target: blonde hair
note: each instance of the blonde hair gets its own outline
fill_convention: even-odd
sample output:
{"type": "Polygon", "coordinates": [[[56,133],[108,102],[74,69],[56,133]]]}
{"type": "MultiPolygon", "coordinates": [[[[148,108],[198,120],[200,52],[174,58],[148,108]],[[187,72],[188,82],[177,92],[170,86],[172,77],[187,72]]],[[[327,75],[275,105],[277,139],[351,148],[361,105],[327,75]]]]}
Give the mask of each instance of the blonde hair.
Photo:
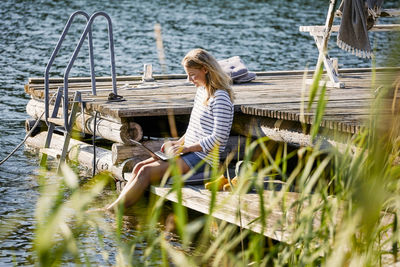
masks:
{"type": "Polygon", "coordinates": [[[232,82],[231,77],[223,71],[216,59],[208,52],[202,49],[194,49],[186,54],[181,63],[186,68],[193,68],[200,69],[204,67],[207,71],[206,76],[206,83],[205,87],[208,94],[208,96],[205,102],[208,102],[209,98],[215,94],[216,90],[223,90],[227,92],[232,102],[234,101],[234,94],[231,86],[232,82]]]}

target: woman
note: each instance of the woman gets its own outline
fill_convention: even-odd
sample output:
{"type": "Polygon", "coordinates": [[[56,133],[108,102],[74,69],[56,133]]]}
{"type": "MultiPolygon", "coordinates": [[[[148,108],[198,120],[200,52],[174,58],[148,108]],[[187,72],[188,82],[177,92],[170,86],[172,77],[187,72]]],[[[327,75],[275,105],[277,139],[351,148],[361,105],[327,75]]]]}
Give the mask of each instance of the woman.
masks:
{"type": "MultiPolygon", "coordinates": [[[[188,127],[185,134],[178,141],[168,141],[162,145],[161,150],[167,154],[180,155],[176,159],[176,164],[183,175],[203,160],[205,163],[198,171],[203,171],[206,164],[212,165],[214,163],[219,161],[219,153],[224,150],[228,139],[232,123],[234,110],[232,102],[234,98],[231,86],[231,80],[229,76],[225,74],[213,56],[203,49],[194,49],[183,58],[182,63],[189,81],[197,87],[197,91],[188,127]]],[[[131,179],[127,183],[116,201],[105,208],[108,210],[112,210],[123,202],[126,208],[136,203],[150,184],[159,182],[169,167],[169,162],[150,158],[139,163],[134,167],[131,179]]]]}

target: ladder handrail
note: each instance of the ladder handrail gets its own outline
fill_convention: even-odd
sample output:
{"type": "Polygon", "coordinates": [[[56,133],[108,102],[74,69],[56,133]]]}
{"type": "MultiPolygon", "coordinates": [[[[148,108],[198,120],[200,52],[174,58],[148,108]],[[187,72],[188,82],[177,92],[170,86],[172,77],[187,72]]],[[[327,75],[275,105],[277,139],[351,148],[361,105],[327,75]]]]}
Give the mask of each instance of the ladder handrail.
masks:
{"type": "MultiPolygon", "coordinates": [[[[45,108],[45,121],[48,125],[49,109],[49,73],[56,56],[57,55],[74,19],[77,15],[81,15],[85,17],[88,22],[90,18],[89,15],[85,11],[79,10],[70,15],[68,20],[56,45],[55,49],[54,49],[46,66],[44,77],[44,86],[45,108]]],[[[93,59],[93,49],[92,36],[92,32],[90,32],[88,37],[89,49],[89,55],[91,68],[92,70],[94,66],[93,59]]],[[[92,85],[95,78],[93,72],[91,77],[92,81],[92,85]]]]}
{"type": "MultiPolygon", "coordinates": [[[[117,94],[116,80],[115,67],[114,44],[113,39],[112,24],[111,19],[107,13],[100,11],[92,14],[88,21],[79,41],[78,45],[77,45],[73,54],[64,72],[64,99],[63,106],[64,114],[63,112],[64,118],[64,125],[66,129],[69,125],[68,118],[68,106],[69,102],[68,95],[68,77],[71,69],[79,52],[82,45],[88,33],[92,33],[92,24],[95,18],[99,16],[102,16],[106,18],[108,23],[108,35],[109,39],[110,59],[111,66],[112,84],[113,93],[117,94]]],[[[96,90],[95,79],[93,79],[94,73],[94,63],[92,66],[93,58],[91,60],[92,87],[92,91],[93,95],[96,95],[96,90]]]]}

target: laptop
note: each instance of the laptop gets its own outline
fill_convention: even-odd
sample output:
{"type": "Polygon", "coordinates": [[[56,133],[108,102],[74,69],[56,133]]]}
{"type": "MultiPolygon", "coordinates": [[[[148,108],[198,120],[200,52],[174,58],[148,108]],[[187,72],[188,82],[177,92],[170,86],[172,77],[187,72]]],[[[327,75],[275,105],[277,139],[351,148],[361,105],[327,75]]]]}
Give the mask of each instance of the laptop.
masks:
{"type": "Polygon", "coordinates": [[[131,139],[129,139],[130,142],[137,145],[141,147],[152,157],[157,160],[161,160],[165,161],[173,157],[174,156],[169,156],[165,154],[165,153],[161,151],[157,151],[153,152],[153,151],[143,144],[135,140],[131,139]]]}

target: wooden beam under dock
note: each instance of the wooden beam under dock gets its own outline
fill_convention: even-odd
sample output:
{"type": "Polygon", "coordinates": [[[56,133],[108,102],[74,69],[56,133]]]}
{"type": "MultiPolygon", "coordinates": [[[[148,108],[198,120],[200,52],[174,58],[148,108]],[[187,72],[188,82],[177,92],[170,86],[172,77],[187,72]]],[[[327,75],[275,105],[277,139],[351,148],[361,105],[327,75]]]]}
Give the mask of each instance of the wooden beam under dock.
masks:
{"type": "MultiPolygon", "coordinates": [[[[103,171],[110,171],[117,180],[125,181],[124,174],[131,171],[135,163],[139,161],[133,157],[125,161],[118,165],[114,165],[112,162],[112,151],[100,147],[96,147],[96,158],[95,163],[96,173],[103,171]]],[[[67,155],[69,159],[79,162],[80,165],[86,168],[90,172],[92,172],[94,155],[93,150],[93,146],[84,142],[75,139],[71,139],[68,149],[67,155]]],[[[64,142],[64,136],[54,133],[49,148],[42,152],[54,157],[57,158],[61,153],[64,142]]],[[[44,146],[47,134],[45,131],[33,137],[27,137],[26,144],[29,148],[41,150],[44,146]]]]}
{"type": "MultiPolygon", "coordinates": [[[[130,144],[129,139],[133,139],[138,141],[142,139],[143,135],[143,131],[140,125],[134,122],[127,122],[123,123],[110,120],[103,118],[99,115],[96,119],[96,136],[115,142],[120,143],[130,144]]],[[[80,132],[93,135],[95,127],[94,123],[95,117],[94,115],[80,112],[77,116],[73,129],[80,132]]],[[[44,104],[42,101],[31,99],[28,103],[26,109],[28,115],[35,119],[39,118],[44,111],[44,104]]],[[[48,120],[53,122],[57,125],[64,126],[64,121],[62,118],[62,110],[60,109],[57,116],[58,118],[54,120],[50,119],[48,120]]],[[[50,104],[50,112],[55,108],[50,104]]],[[[43,116],[41,120],[45,120],[43,116]]]]}

